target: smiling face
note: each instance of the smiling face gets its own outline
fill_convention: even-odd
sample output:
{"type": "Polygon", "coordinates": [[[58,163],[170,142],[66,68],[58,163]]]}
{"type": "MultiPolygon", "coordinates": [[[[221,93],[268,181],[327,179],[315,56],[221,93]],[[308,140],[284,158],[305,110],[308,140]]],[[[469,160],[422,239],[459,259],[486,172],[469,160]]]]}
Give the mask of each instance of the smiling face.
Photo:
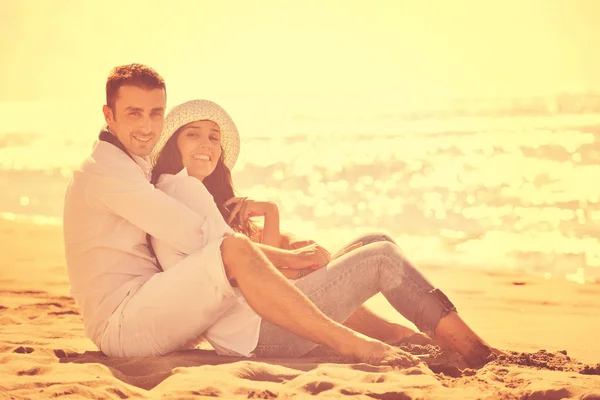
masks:
{"type": "Polygon", "coordinates": [[[184,167],[188,169],[188,174],[202,180],[213,172],[222,153],[220,137],[220,130],[218,125],[212,121],[208,120],[202,120],[190,123],[181,128],[177,140],[177,146],[182,156],[182,162],[184,167]]]}
{"type": "Polygon", "coordinates": [[[145,89],[130,85],[124,85],[119,88],[118,95],[113,107],[105,105],[103,111],[110,130],[122,143],[131,154],[144,157],[150,154],[157,142],[163,127],[166,102],[166,94],[164,89],[145,89]]]}

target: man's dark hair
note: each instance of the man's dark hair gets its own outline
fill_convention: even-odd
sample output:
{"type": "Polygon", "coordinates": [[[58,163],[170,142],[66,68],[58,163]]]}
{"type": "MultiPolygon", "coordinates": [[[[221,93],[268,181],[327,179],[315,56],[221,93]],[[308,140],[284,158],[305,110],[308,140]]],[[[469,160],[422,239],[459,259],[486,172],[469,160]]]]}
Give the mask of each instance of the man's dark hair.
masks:
{"type": "Polygon", "coordinates": [[[134,63],[115,67],[109,74],[106,85],[106,104],[115,112],[114,108],[118,94],[119,89],[125,85],[135,86],[146,90],[161,89],[166,90],[165,82],[161,76],[152,68],[141,64],[134,63]]]}

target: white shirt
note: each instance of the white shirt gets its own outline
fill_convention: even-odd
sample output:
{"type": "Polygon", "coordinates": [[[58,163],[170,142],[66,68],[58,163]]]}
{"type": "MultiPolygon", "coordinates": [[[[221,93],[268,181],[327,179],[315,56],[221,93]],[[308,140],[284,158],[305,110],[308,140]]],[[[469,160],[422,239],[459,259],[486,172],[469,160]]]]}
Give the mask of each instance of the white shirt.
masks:
{"type": "Polygon", "coordinates": [[[110,143],[99,141],[95,145],[91,155],[74,173],[66,192],[63,224],[66,259],[72,294],[81,312],[86,335],[99,347],[109,317],[128,294],[136,291],[154,274],[160,271],[146,244],[146,232],[156,237],[181,253],[190,254],[203,248],[213,236],[217,225],[206,217],[192,210],[153,186],[149,181],[149,162],[136,156],[134,164],[129,156],[110,143]]]}
{"type": "MultiPolygon", "coordinates": [[[[214,201],[213,197],[200,180],[189,175],[185,168],[176,175],[168,174],[163,174],[159,177],[156,187],[171,197],[186,205],[189,209],[206,218],[211,221],[213,228],[202,239],[209,243],[219,239],[234,232],[231,228],[224,220],[214,201]]],[[[159,238],[152,236],[152,243],[156,256],[165,272],[187,256],[187,254],[178,250],[176,246],[159,238]]]]}
{"type": "MultiPolygon", "coordinates": [[[[204,335],[220,355],[237,355],[250,356],[258,343],[259,332],[262,319],[250,307],[237,287],[234,292],[237,299],[233,305],[224,305],[227,309],[206,331],[204,335]]],[[[235,233],[224,220],[214,201],[213,197],[200,180],[189,175],[185,168],[176,175],[164,174],[159,177],[156,187],[184,204],[199,215],[205,216],[212,224],[212,229],[203,237],[209,242],[220,239],[225,235],[235,233]]],[[[152,237],[152,244],[157,257],[163,269],[168,270],[188,256],[171,243],[166,242],[162,238],[152,237]]],[[[206,265],[197,267],[212,268],[218,267],[215,265],[206,265]]],[[[220,263],[219,268],[223,268],[221,258],[220,263]]],[[[212,262],[210,258],[206,257],[207,262],[212,262]]],[[[202,314],[197,316],[202,319],[202,314]]]]}

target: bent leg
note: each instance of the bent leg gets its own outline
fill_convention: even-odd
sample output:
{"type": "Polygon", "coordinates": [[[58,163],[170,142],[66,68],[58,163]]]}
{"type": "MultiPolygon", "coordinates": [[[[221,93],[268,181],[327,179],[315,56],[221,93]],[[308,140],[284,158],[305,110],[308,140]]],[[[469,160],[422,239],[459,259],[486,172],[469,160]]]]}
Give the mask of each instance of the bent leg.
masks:
{"type": "Polygon", "coordinates": [[[102,351],[109,356],[127,357],[136,356],[152,356],[161,355],[188,347],[199,339],[203,332],[239,301],[241,294],[233,289],[227,280],[221,259],[220,241],[210,244],[200,251],[189,256],[167,271],[155,274],[133,294],[120,305],[110,319],[102,343],[102,351]]]}
{"type": "Polygon", "coordinates": [[[408,327],[391,321],[378,314],[364,305],[362,305],[343,322],[343,325],[367,336],[389,344],[395,344],[401,341],[405,338],[418,336],[421,342],[433,343],[431,339],[424,335],[408,327]]]}
{"type": "Polygon", "coordinates": [[[345,249],[349,247],[358,243],[362,243],[363,245],[367,245],[372,243],[383,242],[388,242],[396,244],[395,240],[391,236],[384,232],[373,232],[361,235],[351,241],[345,245],[336,253],[331,258],[337,258],[343,251],[345,249]]]}
{"type": "MultiPolygon", "coordinates": [[[[447,331],[442,323],[442,329],[436,329],[441,320],[450,315],[451,320],[455,319],[454,307],[444,295],[438,290],[411,264],[406,260],[396,245],[388,242],[370,244],[351,252],[331,262],[327,267],[317,271],[297,282],[296,286],[323,312],[336,321],[344,321],[366,301],[376,293],[381,292],[395,309],[424,332],[440,334],[445,340],[447,331]]],[[[258,352],[265,355],[271,355],[280,349],[291,349],[298,355],[302,355],[314,348],[315,344],[263,322],[259,338],[258,352]]],[[[453,341],[452,346],[471,364],[476,364],[476,358],[486,358],[490,350],[478,337],[471,335],[470,329],[461,331],[466,334],[461,336],[469,343],[462,345],[453,341]]],[[[457,334],[457,329],[452,334],[457,334]]]]}
{"type": "Polygon", "coordinates": [[[223,239],[222,251],[223,259],[228,278],[238,284],[248,303],[256,312],[264,318],[263,325],[277,326],[279,330],[295,337],[299,337],[306,342],[313,342],[325,345],[342,355],[354,357],[363,362],[374,363],[388,363],[407,366],[417,364],[417,360],[407,353],[361,335],[335,322],[324,314],[276,269],[266,258],[263,253],[244,236],[236,234],[223,239]]]}
{"type": "MultiPolygon", "coordinates": [[[[358,309],[349,316],[343,323],[347,327],[370,337],[390,344],[398,342],[404,338],[418,334],[413,329],[386,319],[369,309],[362,304],[358,309]]],[[[333,256],[335,258],[345,249],[355,244],[360,243],[364,245],[379,242],[389,242],[395,244],[397,243],[386,232],[374,232],[362,235],[342,247],[340,251],[333,256]]],[[[430,340],[423,336],[422,340],[430,340]]]]}
{"type": "MultiPolygon", "coordinates": [[[[423,319],[422,304],[433,287],[417,270],[404,259],[397,246],[388,242],[368,244],[332,261],[328,266],[315,272],[296,282],[296,286],[325,314],[336,321],[345,321],[371,297],[381,291],[394,307],[404,316],[424,328],[434,329],[430,324],[437,324],[444,311],[438,310],[438,318],[423,319]]],[[[258,350],[259,354],[274,356],[279,351],[284,350],[295,356],[303,355],[314,348],[315,344],[263,322],[260,333],[258,350]]],[[[435,308],[435,303],[428,307],[429,314],[436,315],[430,311],[435,308]]]]}
{"type": "Polygon", "coordinates": [[[387,242],[370,245],[382,247],[381,251],[389,261],[387,265],[401,266],[393,268],[383,268],[381,272],[381,291],[391,305],[405,317],[416,325],[422,332],[426,333],[445,347],[450,348],[458,352],[471,367],[478,367],[484,365],[490,358],[492,351],[491,347],[476,334],[462,319],[457,313],[453,304],[442,291],[433,287],[429,282],[404,256],[397,245],[387,242]],[[397,286],[393,279],[400,270],[404,287],[397,286]]]}

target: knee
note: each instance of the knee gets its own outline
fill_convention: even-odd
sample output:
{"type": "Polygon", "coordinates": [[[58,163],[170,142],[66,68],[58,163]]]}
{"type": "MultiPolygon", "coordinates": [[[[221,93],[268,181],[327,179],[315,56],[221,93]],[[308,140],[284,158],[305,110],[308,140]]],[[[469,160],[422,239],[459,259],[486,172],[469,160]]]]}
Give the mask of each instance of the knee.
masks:
{"type": "Polygon", "coordinates": [[[248,264],[252,248],[252,242],[245,235],[236,233],[232,235],[225,237],[221,245],[221,254],[226,274],[230,281],[235,279],[235,272],[237,268],[248,264]]]}
{"type": "Polygon", "coordinates": [[[389,242],[386,240],[383,240],[369,243],[368,248],[373,249],[374,253],[393,254],[399,253],[400,249],[394,242],[389,242]]]}
{"type": "Polygon", "coordinates": [[[383,241],[379,241],[381,242],[376,242],[364,244],[361,248],[356,251],[359,252],[364,256],[368,256],[379,257],[383,256],[394,265],[397,261],[401,261],[400,258],[404,258],[398,246],[391,242],[383,241]]]}
{"type": "Polygon", "coordinates": [[[406,268],[415,268],[410,262],[403,252],[401,248],[394,242],[386,241],[382,241],[373,243],[368,246],[374,254],[387,256],[390,262],[395,265],[400,263],[406,268]]]}
{"type": "Polygon", "coordinates": [[[360,241],[364,244],[374,243],[381,242],[386,242],[395,243],[394,239],[389,235],[385,232],[381,231],[376,231],[362,236],[359,240],[360,241]]]}
{"type": "Polygon", "coordinates": [[[393,242],[385,241],[382,241],[375,243],[380,251],[383,253],[390,255],[398,256],[402,256],[402,252],[401,254],[399,247],[393,242]]]}
{"type": "Polygon", "coordinates": [[[221,247],[221,251],[224,262],[234,259],[238,259],[242,257],[248,253],[252,246],[252,243],[248,237],[243,234],[235,233],[224,238],[221,247]]]}

